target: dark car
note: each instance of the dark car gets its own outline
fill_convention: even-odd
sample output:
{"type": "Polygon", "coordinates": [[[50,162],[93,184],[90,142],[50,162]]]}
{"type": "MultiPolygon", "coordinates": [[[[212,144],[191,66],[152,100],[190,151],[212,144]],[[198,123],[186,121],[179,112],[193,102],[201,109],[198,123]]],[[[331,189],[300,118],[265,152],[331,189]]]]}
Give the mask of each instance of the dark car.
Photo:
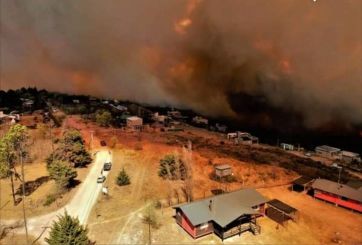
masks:
{"type": "Polygon", "coordinates": [[[101,146],[106,146],[107,145],[105,141],[103,140],[101,140],[100,143],[101,146]]]}
{"type": "Polygon", "coordinates": [[[107,162],[105,163],[104,164],[103,170],[105,171],[107,171],[111,170],[112,164],[111,162],[107,162]]]}

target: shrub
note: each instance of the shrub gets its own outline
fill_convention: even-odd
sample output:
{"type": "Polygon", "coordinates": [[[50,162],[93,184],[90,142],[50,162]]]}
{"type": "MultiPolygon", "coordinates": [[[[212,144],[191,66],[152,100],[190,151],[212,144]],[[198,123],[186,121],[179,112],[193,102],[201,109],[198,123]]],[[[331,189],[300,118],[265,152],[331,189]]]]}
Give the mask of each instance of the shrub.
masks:
{"type": "Polygon", "coordinates": [[[173,155],[167,155],[162,159],[160,160],[159,173],[158,171],[159,176],[165,179],[177,180],[179,179],[184,180],[186,177],[186,168],[184,162],[180,159],[179,158],[176,162],[176,157],[173,155]]]}
{"type": "Polygon", "coordinates": [[[106,127],[110,126],[110,125],[112,121],[112,116],[110,112],[109,111],[99,110],[96,113],[95,117],[96,123],[100,125],[101,126],[106,127]]]}
{"type": "Polygon", "coordinates": [[[44,203],[43,202],[43,206],[48,206],[52,204],[52,203],[56,201],[56,195],[52,194],[50,194],[46,196],[46,199],[44,203]]]}
{"type": "Polygon", "coordinates": [[[130,179],[128,175],[124,169],[122,169],[117,177],[116,181],[117,185],[122,186],[131,184],[130,183],[130,179]]]}

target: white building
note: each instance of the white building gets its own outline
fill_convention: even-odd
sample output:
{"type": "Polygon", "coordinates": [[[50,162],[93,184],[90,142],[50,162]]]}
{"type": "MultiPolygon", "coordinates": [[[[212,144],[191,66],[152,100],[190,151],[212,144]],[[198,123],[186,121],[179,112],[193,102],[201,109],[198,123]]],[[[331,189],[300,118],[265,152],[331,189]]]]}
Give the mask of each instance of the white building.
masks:
{"type": "Polygon", "coordinates": [[[135,116],[131,116],[126,119],[127,127],[131,128],[135,130],[141,130],[143,125],[143,119],[139,117],[135,116]]]}

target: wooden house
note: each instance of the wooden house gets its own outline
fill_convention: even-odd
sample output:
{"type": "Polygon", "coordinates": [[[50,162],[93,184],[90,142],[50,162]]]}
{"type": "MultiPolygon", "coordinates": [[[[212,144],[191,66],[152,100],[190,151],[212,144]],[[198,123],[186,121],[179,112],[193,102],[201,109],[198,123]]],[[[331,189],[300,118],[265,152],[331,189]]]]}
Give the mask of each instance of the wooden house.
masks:
{"type": "Polygon", "coordinates": [[[250,231],[255,235],[260,233],[261,229],[257,222],[257,218],[264,215],[264,207],[267,199],[255,190],[253,189],[246,189],[219,195],[193,202],[175,206],[174,208],[176,212],[176,221],[189,235],[195,239],[209,234],[214,233],[223,240],[235,235],[239,235],[244,232],[250,231]]]}
{"type": "Polygon", "coordinates": [[[311,186],[312,190],[312,194],[315,198],[319,199],[335,204],[336,206],[340,206],[360,212],[362,212],[362,188],[356,189],[349,186],[328,180],[324,179],[316,179],[311,186]]]}

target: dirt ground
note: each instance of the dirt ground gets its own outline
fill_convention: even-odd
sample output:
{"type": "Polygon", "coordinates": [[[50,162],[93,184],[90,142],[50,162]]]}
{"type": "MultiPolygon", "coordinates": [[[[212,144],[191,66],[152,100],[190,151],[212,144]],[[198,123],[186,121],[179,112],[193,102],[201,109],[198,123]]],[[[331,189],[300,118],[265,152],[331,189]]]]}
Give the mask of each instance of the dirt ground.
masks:
{"type": "MultiPolygon", "coordinates": [[[[0,240],[0,244],[5,245],[22,245],[26,244],[26,236],[24,235],[22,235],[10,233],[4,239],[0,240]]],[[[33,244],[33,241],[35,241],[36,238],[31,236],[28,237],[30,243],[34,245],[40,245],[40,243],[39,242],[35,242],[33,244]]]]}
{"type": "MultiPolygon", "coordinates": [[[[117,145],[113,152],[113,167],[105,183],[109,188],[109,196],[100,197],[92,212],[88,226],[91,238],[101,244],[119,243],[147,243],[149,238],[147,225],[143,223],[142,218],[146,208],[153,201],[161,201],[164,207],[156,211],[160,225],[160,229],[152,229],[152,242],[159,244],[182,244],[193,243],[208,244],[212,243],[221,244],[220,239],[213,235],[207,236],[196,241],[192,239],[177,225],[172,217],[174,214],[169,205],[184,201],[182,190],[183,185],[182,181],[169,181],[161,179],[157,174],[159,161],[165,154],[181,153],[181,142],[174,142],[172,136],[168,138],[168,133],[161,133],[152,131],[141,134],[113,129],[96,129],[97,137],[108,142],[111,137],[117,136],[117,145]],[[132,183],[128,186],[120,187],[115,184],[115,180],[118,173],[123,167],[130,176],[132,183]]],[[[271,164],[253,164],[222,156],[216,152],[196,149],[193,153],[192,165],[194,182],[194,198],[199,199],[211,195],[210,190],[220,188],[230,191],[242,188],[252,187],[256,188],[268,198],[277,198],[300,210],[298,223],[291,222],[285,227],[279,226],[276,231],[277,224],[266,217],[259,220],[262,230],[262,234],[255,236],[250,233],[245,233],[227,240],[223,243],[240,244],[325,244],[340,240],[344,244],[358,244],[362,243],[360,236],[362,232],[362,219],[361,215],[314,199],[304,194],[291,192],[287,188],[289,182],[297,177],[296,173],[278,167],[271,164]],[[212,172],[213,164],[226,163],[231,165],[237,180],[236,182],[227,184],[217,182],[210,179],[208,175],[212,172]]],[[[185,135],[198,133],[205,134],[213,140],[220,140],[220,135],[207,133],[197,130],[192,130],[181,133],[185,135]]]]}

